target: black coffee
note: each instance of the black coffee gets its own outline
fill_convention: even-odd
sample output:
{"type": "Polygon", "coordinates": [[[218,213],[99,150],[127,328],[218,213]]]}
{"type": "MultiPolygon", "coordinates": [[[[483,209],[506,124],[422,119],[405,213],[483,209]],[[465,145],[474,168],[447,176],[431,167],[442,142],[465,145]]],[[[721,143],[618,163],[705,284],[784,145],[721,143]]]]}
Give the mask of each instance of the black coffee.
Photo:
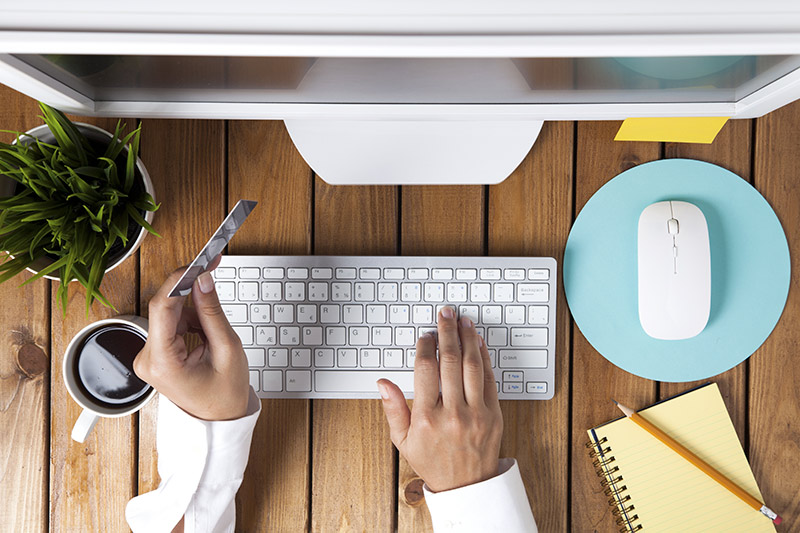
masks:
{"type": "Polygon", "coordinates": [[[134,328],[123,325],[104,326],[91,333],[83,342],[75,359],[80,386],[84,393],[93,398],[102,406],[114,408],[128,407],[150,391],[150,387],[133,372],[133,362],[137,354],[145,346],[145,338],[134,328]]]}

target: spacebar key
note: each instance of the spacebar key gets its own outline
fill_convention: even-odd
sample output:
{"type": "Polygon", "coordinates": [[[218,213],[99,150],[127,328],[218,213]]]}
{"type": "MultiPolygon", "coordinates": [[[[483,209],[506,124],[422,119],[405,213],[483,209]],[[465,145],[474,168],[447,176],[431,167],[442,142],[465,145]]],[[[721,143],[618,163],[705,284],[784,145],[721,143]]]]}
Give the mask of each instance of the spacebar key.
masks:
{"type": "Polygon", "coordinates": [[[337,371],[315,371],[315,391],[320,392],[357,392],[374,393],[378,392],[376,381],[382,378],[388,379],[397,385],[404,392],[413,392],[413,371],[337,371]]]}

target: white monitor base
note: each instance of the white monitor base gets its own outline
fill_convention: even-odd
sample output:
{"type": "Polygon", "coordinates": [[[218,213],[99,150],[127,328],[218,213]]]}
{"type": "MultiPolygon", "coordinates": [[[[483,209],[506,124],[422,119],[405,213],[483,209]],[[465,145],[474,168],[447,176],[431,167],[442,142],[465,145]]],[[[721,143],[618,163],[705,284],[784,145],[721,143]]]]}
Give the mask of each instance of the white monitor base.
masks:
{"type": "Polygon", "coordinates": [[[497,184],[509,176],[529,152],[541,129],[543,122],[519,120],[497,121],[482,121],[317,120],[291,119],[284,122],[298,151],[319,177],[331,184],[497,184]]]}

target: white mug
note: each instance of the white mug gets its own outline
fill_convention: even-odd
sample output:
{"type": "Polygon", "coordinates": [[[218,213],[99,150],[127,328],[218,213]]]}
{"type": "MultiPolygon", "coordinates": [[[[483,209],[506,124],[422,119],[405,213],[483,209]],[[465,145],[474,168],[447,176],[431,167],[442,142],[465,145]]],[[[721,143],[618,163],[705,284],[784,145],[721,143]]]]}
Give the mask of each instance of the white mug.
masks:
{"type": "Polygon", "coordinates": [[[115,408],[101,404],[78,386],[79,377],[76,370],[74,362],[85,339],[98,328],[109,325],[123,325],[133,328],[147,338],[148,330],[148,320],[142,317],[130,315],[121,315],[116,317],[97,321],[85,327],[74,336],[67,347],[63,360],[62,373],[67,390],[75,402],[84,409],[75,424],[70,437],[75,441],[83,443],[101,417],[112,418],[117,418],[129,415],[141,409],[155,394],[156,390],[152,388],[132,405],[127,405],[122,408],[115,408]]]}

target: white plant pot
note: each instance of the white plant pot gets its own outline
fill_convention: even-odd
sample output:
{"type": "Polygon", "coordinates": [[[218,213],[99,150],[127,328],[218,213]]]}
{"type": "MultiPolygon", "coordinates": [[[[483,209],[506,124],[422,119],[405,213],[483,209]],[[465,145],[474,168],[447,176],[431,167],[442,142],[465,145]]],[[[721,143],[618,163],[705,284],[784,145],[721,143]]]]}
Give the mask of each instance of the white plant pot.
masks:
{"type": "MultiPolygon", "coordinates": [[[[118,257],[116,257],[110,262],[105,271],[106,273],[114,269],[126,259],[136,252],[147,232],[143,227],[140,227],[135,239],[129,240],[129,244],[118,257]]],[[[94,141],[107,144],[113,138],[112,134],[94,125],[82,123],[75,123],[75,126],[85,134],[87,138],[94,141]]],[[[141,159],[137,157],[136,166],[140,174],[146,192],[155,200],[155,191],[150,176],[141,159]]],[[[55,138],[47,125],[42,125],[25,132],[26,135],[37,138],[47,143],[55,143],[55,138]]],[[[13,195],[17,182],[4,176],[0,176],[0,197],[13,195]]],[[[34,275],[53,261],[47,258],[41,258],[26,269],[34,275]]],[[[152,225],[154,212],[148,210],[144,215],[145,221],[152,225]]],[[[44,275],[45,278],[55,281],[59,281],[58,276],[44,275]]]]}

